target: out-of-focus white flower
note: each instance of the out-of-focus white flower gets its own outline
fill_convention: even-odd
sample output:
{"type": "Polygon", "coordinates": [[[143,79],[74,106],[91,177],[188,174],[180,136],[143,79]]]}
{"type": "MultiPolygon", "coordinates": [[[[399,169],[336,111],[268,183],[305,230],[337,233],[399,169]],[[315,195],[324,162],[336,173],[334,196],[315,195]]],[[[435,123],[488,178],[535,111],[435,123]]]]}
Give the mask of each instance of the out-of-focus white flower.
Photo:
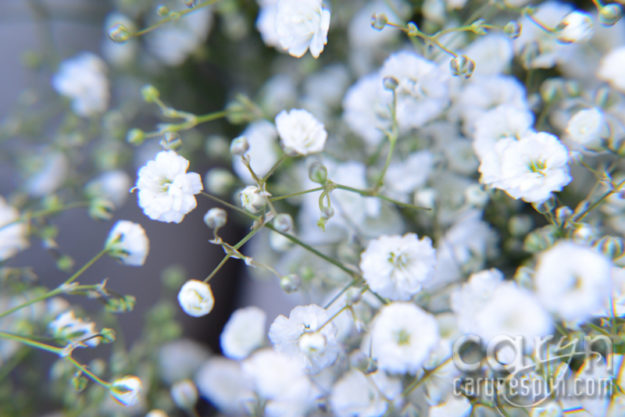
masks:
{"type": "Polygon", "coordinates": [[[607,82],[614,88],[621,92],[625,92],[625,46],[617,47],[611,51],[601,59],[599,67],[597,71],[597,77],[602,80],[607,82]]]}
{"type": "Polygon", "coordinates": [[[489,298],[482,306],[474,317],[477,333],[482,339],[486,343],[498,336],[522,336],[526,342],[532,342],[535,338],[549,334],[552,330],[553,324],[550,316],[532,292],[519,287],[513,282],[506,282],[498,285],[489,298]]]}
{"type": "Polygon", "coordinates": [[[249,211],[253,213],[257,212],[263,208],[267,203],[267,198],[269,195],[269,193],[262,191],[256,186],[250,185],[241,190],[240,195],[241,203],[242,207],[249,211]]]}
{"type": "Polygon", "coordinates": [[[429,61],[415,53],[405,51],[392,54],[385,62],[380,72],[381,78],[392,77],[398,82],[396,90],[397,98],[397,120],[402,129],[416,128],[421,126],[440,115],[449,103],[448,84],[448,72],[440,70],[434,62],[429,61]]]}
{"type": "Polygon", "coordinates": [[[243,359],[263,344],[265,332],[265,324],[266,316],[265,312],[257,307],[253,306],[239,309],[234,312],[224,327],[220,337],[220,343],[224,355],[234,359],[243,359]]]}
{"type": "Polygon", "coordinates": [[[472,410],[472,406],[470,401],[466,397],[462,396],[449,395],[446,400],[439,404],[430,407],[428,417],[468,417],[472,410]]]}
{"type": "Polygon", "coordinates": [[[305,372],[303,362],[296,357],[270,349],[264,349],[254,353],[242,363],[244,374],[251,379],[256,392],[267,401],[265,407],[265,415],[270,417],[287,416],[295,417],[305,415],[314,403],[316,395],[312,385],[305,372]]]}
{"type": "Polygon", "coordinates": [[[196,207],[197,203],[194,195],[199,193],[203,189],[200,175],[196,173],[186,173],[190,162],[172,150],[159,152],[154,159],[150,161],[138,171],[137,185],[139,205],[147,216],[154,220],[179,223],[183,220],[184,216],[196,207]]]}
{"type": "Polygon", "coordinates": [[[588,13],[575,10],[564,17],[560,23],[556,27],[556,35],[558,40],[563,43],[569,43],[582,42],[590,39],[594,35],[592,18],[588,13]]]}
{"type": "Polygon", "coordinates": [[[178,301],[183,310],[189,315],[194,317],[198,317],[206,315],[211,311],[214,305],[214,297],[211,288],[208,283],[197,280],[188,280],[181,288],[178,294],[178,301]]]}
{"type": "Polygon", "coordinates": [[[431,173],[434,162],[434,156],[431,152],[426,150],[410,154],[405,160],[400,161],[396,161],[389,166],[385,176],[385,186],[389,188],[390,193],[395,195],[403,201],[407,201],[407,195],[413,192],[419,187],[424,185],[431,173]]]}
{"type": "Polygon", "coordinates": [[[407,300],[420,291],[426,281],[430,279],[435,265],[436,255],[430,239],[426,237],[419,239],[416,234],[411,233],[403,236],[383,236],[369,242],[366,249],[361,255],[360,265],[364,279],[372,290],[382,296],[395,300],[407,300]]]}
{"type": "Polygon", "coordinates": [[[143,265],[147,256],[149,249],[149,241],[143,228],[140,224],[124,220],[120,220],[114,226],[109,233],[105,246],[109,255],[119,259],[126,265],[139,266],[143,265]]]}
{"type": "Polygon", "coordinates": [[[571,140],[576,144],[589,149],[598,148],[601,144],[601,140],[609,136],[609,127],[601,110],[597,108],[579,110],[570,120],[566,128],[567,138],[571,140]]]}
{"type": "Polygon", "coordinates": [[[55,338],[73,347],[95,347],[100,343],[100,339],[97,335],[94,322],[87,322],[75,317],[73,311],[69,310],[61,314],[53,321],[48,326],[49,330],[55,338]]]}
{"type": "Polygon", "coordinates": [[[520,198],[528,202],[541,202],[547,200],[553,192],[559,191],[571,181],[568,165],[568,152],[565,146],[553,135],[543,132],[529,134],[519,140],[508,138],[502,139],[495,144],[494,149],[482,158],[479,169],[482,175],[481,182],[503,190],[512,197],[516,199],[520,198]]]}
{"type": "MultiPolygon", "coordinates": [[[[166,65],[175,66],[179,65],[205,41],[212,24],[213,14],[211,7],[202,7],[187,15],[182,19],[178,19],[160,27],[146,36],[146,42],[151,54],[166,65]]],[[[172,10],[180,7],[180,2],[171,2],[172,10]]]]}
{"type": "Polygon", "coordinates": [[[138,402],[140,394],[142,390],[142,382],[137,376],[126,376],[121,378],[114,380],[109,387],[109,391],[115,400],[126,406],[132,406],[138,402]]]}
{"type": "Polygon", "coordinates": [[[383,83],[382,79],[378,73],[374,73],[361,78],[353,85],[348,89],[343,100],[343,106],[344,110],[343,117],[350,128],[356,133],[363,138],[368,145],[375,146],[384,138],[384,130],[390,128],[391,124],[390,106],[392,96],[390,92],[383,89],[383,83]]]}
{"type": "Polygon", "coordinates": [[[293,109],[289,111],[283,111],[278,114],[275,121],[277,129],[281,139],[282,145],[286,153],[293,155],[306,155],[320,152],[323,150],[327,137],[327,133],[323,125],[311,114],[307,110],[293,109]]]}
{"type": "Polygon", "coordinates": [[[195,373],[202,363],[206,361],[209,355],[205,347],[189,339],[179,339],[168,343],[161,347],[158,352],[158,366],[159,374],[162,378],[164,382],[171,385],[180,380],[192,377],[195,373]]]}
{"type": "Polygon", "coordinates": [[[106,74],[106,64],[97,56],[91,53],[83,52],[76,57],[63,61],[60,66],[58,71],[52,79],[52,85],[59,93],[71,99],[74,112],[82,116],[90,116],[102,113],[107,109],[109,98],[109,83],[106,74]]]}
{"type": "Polygon", "coordinates": [[[335,324],[330,321],[330,314],[320,306],[312,304],[304,306],[298,306],[292,309],[288,318],[283,315],[276,317],[269,330],[268,336],[277,351],[284,352],[291,355],[301,355],[307,363],[307,368],[313,372],[317,372],[333,363],[337,358],[339,351],[339,345],[337,339],[337,329],[335,324]]]}
{"type": "Polygon", "coordinates": [[[232,360],[226,359],[222,357],[213,357],[204,364],[198,371],[195,377],[196,384],[201,395],[209,400],[221,411],[228,414],[237,415],[245,414],[245,410],[256,401],[255,396],[252,390],[252,381],[244,374],[240,363],[232,360]]]}
{"type": "Polygon", "coordinates": [[[122,206],[128,196],[131,183],[129,176],[124,172],[120,170],[115,170],[113,171],[108,171],[103,173],[88,183],[86,189],[87,194],[91,196],[104,198],[114,204],[114,206],[118,208],[122,206]]]}
{"type": "Polygon", "coordinates": [[[401,385],[399,381],[390,378],[381,371],[376,372],[367,376],[357,370],[350,370],[342,376],[337,383],[333,386],[330,398],[330,403],[333,413],[338,417],[350,417],[354,416],[365,417],[375,417],[383,415],[386,411],[389,405],[389,400],[392,400],[401,395],[401,385]]]}
{"type": "Polygon", "coordinates": [[[459,329],[465,333],[477,333],[477,324],[475,320],[475,316],[483,307],[487,301],[491,299],[494,291],[503,281],[503,275],[498,269],[489,269],[472,274],[467,282],[453,292],[450,299],[451,303],[451,308],[456,315],[459,329]]]}
{"type": "Polygon", "coordinates": [[[499,140],[505,138],[513,138],[518,139],[525,136],[531,132],[531,128],[534,120],[533,114],[527,109],[521,109],[516,106],[510,106],[505,104],[496,107],[480,115],[475,122],[474,127],[473,140],[473,148],[480,159],[490,152],[499,140]]]}
{"type": "Polygon", "coordinates": [[[13,256],[18,252],[28,246],[28,240],[26,239],[27,227],[25,223],[19,221],[19,211],[7,203],[4,198],[0,196],[0,262],[1,262],[13,256]]]}
{"type": "Polygon", "coordinates": [[[501,34],[492,33],[485,36],[479,37],[469,45],[464,54],[472,59],[476,64],[474,76],[493,75],[497,75],[503,73],[509,66],[513,56],[513,51],[512,42],[509,37],[501,34]]]}
{"type": "Polygon", "coordinates": [[[197,402],[198,398],[198,392],[196,387],[194,383],[189,379],[185,379],[177,382],[172,386],[170,391],[172,399],[177,406],[183,409],[189,410],[193,408],[197,402]]]}
{"type": "Polygon", "coordinates": [[[394,302],[381,308],[374,320],[371,335],[371,351],[380,369],[394,373],[408,373],[413,374],[417,372],[438,343],[439,337],[438,325],[434,317],[413,304],[405,302],[394,302]]]}
{"type": "Polygon", "coordinates": [[[327,42],[327,35],[330,23],[330,11],[324,7],[321,0],[278,0],[275,18],[275,28],[278,39],[282,48],[288,51],[290,55],[300,58],[309,50],[312,56],[316,58],[321,54],[327,42]]]}
{"type": "MultiPolygon", "coordinates": [[[[249,149],[246,154],[249,159],[249,163],[256,175],[261,177],[268,173],[271,168],[276,162],[278,158],[276,150],[276,141],[278,134],[276,129],[273,124],[267,121],[258,121],[251,124],[243,131],[241,135],[246,137],[249,144],[249,149]]],[[[233,168],[238,177],[247,183],[253,183],[254,179],[249,171],[242,161],[240,157],[235,157],[233,160],[233,168]]]]}
{"type": "Polygon", "coordinates": [[[37,197],[44,197],[54,192],[60,187],[67,176],[69,169],[69,164],[66,156],[61,152],[49,149],[43,149],[36,155],[29,156],[26,161],[26,168],[30,175],[26,180],[24,186],[28,194],[37,197]]]}
{"type": "Polygon", "coordinates": [[[555,313],[565,320],[573,322],[582,322],[588,318],[605,304],[610,295],[612,264],[609,259],[592,248],[568,241],[561,241],[540,255],[535,274],[535,281],[537,293],[542,303],[551,311],[555,313]]]}

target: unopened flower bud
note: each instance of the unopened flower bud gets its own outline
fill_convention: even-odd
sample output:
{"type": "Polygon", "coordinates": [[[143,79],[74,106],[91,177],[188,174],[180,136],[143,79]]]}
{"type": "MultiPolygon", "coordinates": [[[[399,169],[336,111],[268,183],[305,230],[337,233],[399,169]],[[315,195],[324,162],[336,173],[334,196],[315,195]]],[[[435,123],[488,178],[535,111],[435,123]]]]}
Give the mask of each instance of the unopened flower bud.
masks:
{"type": "Polygon", "coordinates": [[[327,180],[327,169],[322,163],[315,161],[310,166],[308,171],[310,180],[316,183],[325,184],[327,180]]]}
{"type": "Polygon", "coordinates": [[[127,41],[130,37],[130,33],[126,26],[120,23],[117,23],[110,27],[108,31],[108,35],[111,40],[115,42],[122,43],[127,41]]]}
{"type": "Polygon", "coordinates": [[[457,76],[461,76],[465,78],[470,78],[473,73],[475,69],[475,62],[471,59],[463,55],[454,57],[450,62],[450,66],[453,75],[457,76]]]}
{"type": "Polygon", "coordinates": [[[239,136],[232,141],[230,147],[230,151],[232,155],[237,156],[242,156],[248,151],[250,146],[248,141],[245,136],[239,136]]]}
{"type": "Polygon", "coordinates": [[[142,387],[142,382],[137,376],[126,376],[125,377],[114,380],[109,387],[110,394],[120,403],[126,406],[131,406],[137,403],[142,387]]]}
{"type": "Polygon", "coordinates": [[[516,21],[510,21],[505,25],[503,30],[506,35],[512,39],[515,39],[519,37],[521,33],[521,25],[516,21]]]}
{"type": "Polygon", "coordinates": [[[573,240],[582,243],[587,243],[593,240],[596,236],[596,231],[594,227],[587,223],[579,223],[573,232],[573,240]]]}
{"type": "Polygon", "coordinates": [[[368,355],[363,352],[359,351],[351,356],[351,365],[355,368],[366,374],[370,374],[377,371],[378,367],[376,361],[368,355]]]}
{"type": "Polygon", "coordinates": [[[623,15],[623,9],[620,5],[613,3],[606,5],[601,7],[599,14],[599,20],[602,25],[607,26],[612,26],[616,24],[620,20],[623,15]]]}
{"type": "Polygon", "coordinates": [[[194,317],[198,317],[206,315],[213,309],[214,303],[214,297],[209,284],[202,281],[192,279],[189,280],[183,285],[178,294],[178,300],[181,307],[185,312],[187,314],[194,317]]]}
{"type": "Polygon", "coordinates": [[[141,93],[145,102],[150,103],[154,102],[155,100],[159,98],[160,94],[158,89],[152,85],[146,85],[141,88],[141,93]]]}
{"type": "Polygon", "coordinates": [[[145,139],[145,133],[142,129],[134,128],[129,131],[127,135],[127,142],[134,145],[138,145],[142,144],[145,139]]]}
{"type": "Polygon", "coordinates": [[[301,284],[301,280],[299,276],[295,274],[289,274],[284,276],[280,280],[280,286],[285,293],[292,293],[296,291],[300,288],[301,284]]]}
{"type": "Polygon", "coordinates": [[[221,168],[213,168],[206,174],[204,183],[206,187],[207,191],[219,195],[224,195],[232,188],[236,181],[234,177],[231,172],[225,169],[221,168]]]}
{"type": "Polygon", "coordinates": [[[156,11],[159,16],[161,17],[165,17],[170,14],[170,10],[167,6],[163,5],[160,5],[157,9],[156,11]]]}
{"type": "Polygon", "coordinates": [[[382,13],[377,13],[372,16],[372,20],[371,25],[374,29],[382,31],[381,30],[387,25],[388,21],[386,14],[382,13]]]}
{"type": "Polygon", "coordinates": [[[415,37],[418,35],[419,31],[418,27],[417,26],[414,22],[409,22],[407,25],[407,36],[411,37],[415,37]]]}
{"type": "Polygon", "coordinates": [[[386,90],[393,91],[398,87],[398,81],[395,77],[389,76],[388,77],[384,77],[383,82],[383,86],[386,90]]]}
{"type": "Polygon", "coordinates": [[[225,210],[221,208],[212,208],[208,210],[203,219],[205,224],[210,228],[216,230],[222,227],[226,224],[227,220],[227,214],[225,210]]]}
{"type": "Polygon", "coordinates": [[[592,19],[588,13],[582,12],[576,10],[568,14],[555,28],[557,40],[563,43],[572,43],[585,41],[591,38],[594,32],[593,30],[592,19]]]}
{"type": "Polygon", "coordinates": [[[293,231],[293,220],[290,214],[282,213],[276,216],[274,220],[274,225],[279,232],[285,233],[289,233],[293,231]]]}
{"type": "Polygon", "coordinates": [[[174,402],[177,406],[185,410],[192,409],[195,405],[198,399],[198,394],[197,389],[195,385],[191,380],[185,379],[174,384],[171,389],[171,395],[174,402]]]}
{"type": "Polygon", "coordinates": [[[594,246],[601,252],[610,258],[614,260],[620,258],[625,252],[625,244],[622,238],[614,236],[605,236],[595,242],[594,246]]]}

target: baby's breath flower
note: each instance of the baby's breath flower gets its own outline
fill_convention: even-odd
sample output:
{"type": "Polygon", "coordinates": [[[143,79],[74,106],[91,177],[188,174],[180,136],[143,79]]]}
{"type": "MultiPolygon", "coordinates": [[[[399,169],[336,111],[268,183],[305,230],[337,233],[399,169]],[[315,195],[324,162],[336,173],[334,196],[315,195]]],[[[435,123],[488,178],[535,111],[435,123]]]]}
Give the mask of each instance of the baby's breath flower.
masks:
{"type": "Polygon", "coordinates": [[[28,242],[26,239],[27,228],[25,223],[19,221],[19,212],[15,208],[11,206],[0,195],[0,262],[1,262],[11,257],[21,250],[28,246],[28,242]]]}
{"type": "Polygon", "coordinates": [[[253,306],[236,310],[225,325],[220,337],[220,343],[224,355],[234,359],[243,359],[249,355],[254,350],[262,345],[265,337],[265,324],[266,316],[265,312],[258,308],[253,306]]]}
{"type": "Polygon", "coordinates": [[[203,189],[200,176],[196,173],[186,173],[190,162],[173,150],[159,152],[156,157],[139,170],[137,184],[139,204],[147,216],[154,220],[179,223],[183,220],[185,215],[196,207],[197,203],[194,195],[199,193],[203,189]]]}
{"type": "Polygon", "coordinates": [[[178,300],[181,307],[188,315],[195,317],[200,317],[209,314],[214,305],[214,297],[211,288],[207,283],[197,280],[188,280],[181,288],[178,294],[178,300]]]}
{"type": "Polygon", "coordinates": [[[327,133],[323,125],[311,114],[307,110],[293,109],[289,111],[283,111],[278,114],[276,118],[276,126],[281,139],[282,145],[286,153],[297,155],[306,155],[320,152],[323,150],[327,137],[327,133]]]}
{"type": "Polygon", "coordinates": [[[608,136],[609,132],[609,127],[601,110],[597,108],[583,109],[574,114],[570,120],[566,128],[567,138],[571,140],[576,144],[580,145],[586,148],[593,149],[600,147],[602,140],[608,136]]]}
{"type": "Polygon", "coordinates": [[[126,376],[121,378],[114,380],[109,387],[109,391],[113,398],[123,405],[128,406],[134,405],[138,402],[140,394],[142,390],[142,382],[137,376],[126,376]]]}
{"type": "Polygon", "coordinates": [[[327,35],[330,23],[330,11],[324,7],[321,0],[278,0],[275,18],[275,29],[280,45],[293,56],[300,58],[309,50],[311,54],[314,58],[318,58],[327,43],[327,35]]]}
{"type": "Polygon", "coordinates": [[[48,327],[55,338],[72,347],[83,347],[85,346],[94,347],[98,345],[100,341],[93,322],[87,322],[75,317],[73,311],[69,310],[57,316],[48,326],[48,327]]]}
{"type": "Polygon", "coordinates": [[[140,224],[124,220],[119,220],[111,230],[105,245],[109,255],[119,259],[126,265],[139,266],[143,265],[147,256],[149,249],[149,241],[143,228],[140,224]]]}
{"type": "Polygon", "coordinates": [[[568,14],[556,27],[556,35],[558,40],[563,43],[583,42],[591,38],[594,32],[593,31],[592,20],[591,16],[587,13],[576,10],[568,14]]]}
{"type": "Polygon", "coordinates": [[[267,203],[267,198],[269,194],[260,190],[257,186],[250,185],[243,189],[240,193],[241,205],[247,210],[253,213],[257,212],[263,208],[267,203]]]}
{"type": "Polygon", "coordinates": [[[625,92],[625,45],[614,49],[611,51],[601,59],[597,73],[598,78],[609,83],[614,88],[622,92],[625,92]]]}

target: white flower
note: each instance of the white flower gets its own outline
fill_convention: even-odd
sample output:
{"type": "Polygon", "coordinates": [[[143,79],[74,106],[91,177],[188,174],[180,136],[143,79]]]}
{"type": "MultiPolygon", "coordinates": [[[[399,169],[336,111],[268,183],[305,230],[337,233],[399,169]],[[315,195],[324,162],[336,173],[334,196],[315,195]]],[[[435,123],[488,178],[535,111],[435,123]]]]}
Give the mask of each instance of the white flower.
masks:
{"type": "Polygon", "coordinates": [[[95,347],[101,342],[93,322],[87,322],[75,317],[73,311],[69,310],[57,316],[58,317],[47,326],[55,338],[73,347],[86,347],[84,346],[95,347]]]}
{"type": "Polygon", "coordinates": [[[263,344],[265,332],[265,324],[266,316],[265,312],[258,308],[253,306],[236,310],[225,325],[220,337],[220,343],[224,355],[234,359],[243,359],[263,344]]]}
{"type": "Polygon", "coordinates": [[[247,210],[253,213],[257,212],[263,208],[264,208],[267,203],[267,198],[270,194],[262,191],[256,186],[251,185],[244,188],[240,193],[241,205],[247,210]]]}
{"type": "Polygon", "coordinates": [[[212,309],[214,305],[214,299],[212,291],[208,283],[197,280],[188,280],[182,287],[179,292],[178,297],[179,304],[186,313],[191,316],[196,317],[207,315],[212,309]]]}
{"type": "Polygon", "coordinates": [[[568,167],[568,152],[565,146],[553,135],[543,132],[529,134],[519,140],[508,138],[502,139],[496,143],[493,150],[483,157],[479,169],[482,175],[481,182],[503,190],[515,199],[522,199],[528,202],[541,202],[547,200],[553,192],[559,191],[572,180],[568,167]]]}
{"type": "Polygon", "coordinates": [[[130,184],[131,184],[129,176],[124,172],[119,170],[105,172],[94,179],[87,184],[86,189],[87,194],[91,196],[104,198],[110,201],[118,208],[122,206],[129,194],[130,184]]]}
{"type": "Polygon", "coordinates": [[[293,109],[288,112],[284,110],[278,114],[275,120],[277,129],[281,139],[282,145],[286,153],[293,155],[306,155],[320,152],[323,150],[327,137],[327,133],[323,125],[311,114],[307,110],[293,109]]]}
{"type": "Polygon", "coordinates": [[[19,220],[20,216],[18,210],[6,203],[4,198],[0,196],[0,262],[1,262],[13,256],[18,252],[28,246],[28,242],[26,238],[27,230],[27,225],[19,220]]]}
{"type": "Polygon", "coordinates": [[[465,417],[469,416],[472,410],[471,402],[464,396],[449,395],[444,402],[430,407],[428,417],[465,417]]]}
{"type": "Polygon", "coordinates": [[[609,297],[611,288],[611,274],[612,264],[606,257],[595,250],[579,244],[563,240],[541,254],[536,268],[535,279],[536,290],[541,301],[549,310],[557,314],[565,320],[573,322],[581,322],[585,320],[602,307],[609,297]]]}
{"type": "Polygon", "coordinates": [[[419,239],[416,234],[410,233],[403,236],[383,236],[370,241],[365,251],[361,254],[360,267],[363,273],[363,278],[372,290],[382,296],[395,300],[407,300],[420,291],[425,282],[431,278],[435,263],[436,256],[430,239],[426,237],[419,239]]]}
{"type": "Polygon", "coordinates": [[[304,371],[304,364],[296,357],[270,349],[263,349],[255,353],[243,362],[242,366],[245,375],[250,378],[256,391],[262,398],[267,400],[265,407],[265,413],[268,417],[289,416],[298,417],[306,414],[315,401],[315,394],[310,381],[304,371]]]}
{"type": "MultiPolygon", "coordinates": [[[[256,175],[261,177],[268,173],[277,160],[278,156],[276,150],[277,131],[273,124],[265,120],[252,123],[240,134],[248,139],[249,148],[246,155],[249,159],[249,164],[256,175]]],[[[240,157],[233,157],[233,169],[239,178],[248,183],[253,183],[255,182],[247,167],[245,166],[240,157]]]]}
{"type": "Polygon", "coordinates": [[[497,286],[488,299],[473,318],[476,323],[477,333],[485,343],[498,336],[523,336],[525,341],[530,342],[535,338],[549,334],[552,330],[552,321],[550,316],[532,292],[519,287],[513,282],[504,282],[497,286]]]}
{"type": "Polygon", "coordinates": [[[177,339],[166,344],[158,350],[158,367],[159,375],[165,383],[172,384],[180,380],[188,378],[194,375],[200,365],[207,360],[209,354],[206,348],[202,345],[190,339],[177,339]]]}
{"type": "Polygon", "coordinates": [[[574,143],[590,149],[600,147],[601,141],[609,135],[609,127],[601,110],[597,108],[579,110],[570,120],[566,128],[567,138],[573,141],[574,143]]]}
{"type": "Polygon", "coordinates": [[[280,43],[283,48],[288,51],[290,55],[297,57],[302,57],[309,48],[312,56],[316,58],[321,54],[327,41],[327,34],[329,29],[330,19],[330,11],[323,7],[322,0],[278,0],[275,20],[276,32],[280,43]]]}
{"type": "Polygon", "coordinates": [[[491,299],[494,291],[503,281],[504,276],[498,269],[489,269],[472,274],[467,282],[453,292],[450,299],[451,303],[451,307],[457,318],[459,329],[465,333],[477,333],[477,325],[475,319],[476,314],[481,310],[487,301],[491,299]]]}
{"type": "Polygon", "coordinates": [[[186,214],[195,208],[197,203],[194,195],[199,193],[203,189],[200,175],[196,173],[186,173],[190,162],[172,150],[159,152],[154,159],[150,161],[139,170],[137,184],[139,205],[147,216],[154,220],[180,223],[186,214]]]}
{"type": "Polygon", "coordinates": [[[382,416],[386,411],[388,407],[388,400],[401,395],[401,385],[399,381],[390,379],[384,372],[379,371],[366,376],[359,371],[352,369],[343,375],[339,381],[333,386],[330,398],[330,403],[333,413],[338,417],[350,417],[354,416],[365,417],[375,417],[382,416]]]}
{"type": "Polygon", "coordinates": [[[597,77],[602,80],[607,82],[614,88],[621,92],[625,92],[625,46],[617,47],[611,51],[601,59],[599,67],[597,71],[597,77]]]}
{"type": "Polygon", "coordinates": [[[385,62],[380,72],[381,78],[392,77],[397,80],[398,84],[396,91],[397,97],[397,118],[401,129],[417,128],[437,117],[443,112],[449,103],[448,84],[448,72],[440,70],[434,62],[429,61],[413,52],[404,51],[392,54],[385,62]]]}
{"type": "Polygon", "coordinates": [[[473,138],[473,148],[480,159],[489,153],[500,139],[507,138],[520,138],[530,133],[534,118],[532,113],[527,109],[522,109],[516,106],[512,106],[504,104],[496,107],[482,114],[475,120],[473,138]]]}
{"type": "Polygon", "coordinates": [[[110,393],[117,401],[126,406],[131,406],[137,403],[142,387],[142,382],[137,376],[126,376],[121,378],[114,380],[109,388],[110,393]]]}
{"type": "Polygon", "coordinates": [[[587,13],[576,10],[567,15],[556,27],[556,35],[558,40],[563,43],[567,43],[582,42],[590,39],[594,35],[592,17],[587,13]]]}
{"type": "Polygon", "coordinates": [[[270,327],[268,336],[277,351],[283,352],[293,355],[300,354],[305,360],[308,367],[312,372],[316,372],[334,363],[339,353],[339,346],[337,340],[337,329],[334,323],[328,322],[330,315],[326,310],[317,305],[312,304],[304,306],[298,306],[292,309],[288,318],[283,315],[278,315],[270,327]]]}
{"type": "Polygon", "coordinates": [[[139,266],[143,265],[147,256],[149,249],[149,241],[143,228],[140,224],[124,220],[119,220],[111,230],[105,245],[109,255],[119,259],[126,265],[139,266]]]}
{"type": "Polygon", "coordinates": [[[502,73],[508,68],[513,56],[513,50],[512,43],[509,37],[502,34],[492,33],[478,38],[469,45],[464,54],[472,59],[477,64],[474,72],[474,76],[483,75],[496,75],[502,73]]]}
{"type": "Polygon", "coordinates": [[[24,185],[27,192],[31,195],[37,197],[43,197],[53,193],[61,186],[67,177],[69,169],[69,164],[66,156],[61,152],[53,150],[49,148],[44,148],[35,154],[29,155],[26,161],[26,166],[29,176],[24,185]]]}
{"type": "Polygon", "coordinates": [[[373,323],[373,328],[371,332],[371,348],[372,356],[376,358],[379,368],[392,373],[408,373],[413,374],[417,372],[425,361],[432,350],[437,346],[439,339],[438,325],[434,317],[413,304],[405,302],[394,302],[383,307],[378,313],[373,323]]]}
{"type": "Polygon", "coordinates": [[[244,374],[240,363],[232,360],[226,359],[222,357],[212,357],[197,372],[195,379],[199,393],[208,399],[222,412],[233,415],[243,415],[248,406],[253,404],[256,400],[252,391],[251,381],[244,374]]]}
{"type": "Polygon", "coordinates": [[[170,392],[173,400],[176,405],[181,408],[188,410],[194,407],[197,402],[198,398],[198,394],[197,389],[195,385],[192,381],[188,379],[184,379],[175,383],[171,388],[170,392]]]}
{"type": "Polygon", "coordinates": [[[85,52],[71,59],[64,61],[60,66],[58,71],[52,79],[52,85],[59,93],[72,99],[72,108],[78,115],[87,116],[103,113],[107,109],[109,98],[109,83],[106,74],[106,64],[98,57],[91,53],[85,52]]]}

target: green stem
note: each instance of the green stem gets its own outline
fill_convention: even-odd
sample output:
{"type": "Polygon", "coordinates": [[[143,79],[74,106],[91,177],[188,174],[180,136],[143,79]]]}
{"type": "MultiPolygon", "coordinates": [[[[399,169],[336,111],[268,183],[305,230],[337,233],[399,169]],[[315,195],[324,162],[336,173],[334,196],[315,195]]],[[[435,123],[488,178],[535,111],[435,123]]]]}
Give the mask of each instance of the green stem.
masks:
{"type": "Polygon", "coordinates": [[[321,186],[322,187],[318,187],[293,193],[288,194],[274,197],[270,198],[271,201],[277,201],[290,198],[292,197],[296,197],[302,195],[313,192],[321,191],[325,189],[325,187],[321,186]]]}
{"type": "Polygon", "coordinates": [[[138,37],[146,34],[156,29],[164,24],[172,21],[177,20],[187,14],[204,7],[217,3],[218,0],[207,0],[209,1],[202,2],[191,8],[176,12],[173,12],[168,16],[164,18],[150,26],[145,28],[130,35],[132,37],[138,37]]]}
{"type": "Polygon", "coordinates": [[[224,110],[225,111],[219,111],[198,116],[195,117],[195,125],[212,121],[217,120],[221,118],[223,118],[227,116],[228,112],[224,110]]]}
{"type": "Polygon", "coordinates": [[[107,253],[108,253],[109,249],[104,247],[101,251],[88,261],[77,271],[62,284],[61,287],[65,286],[70,284],[78,278],[89,268],[98,260],[107,253]]]}
{"type": "Polygon", "coordinates": [[[391,203],[405,208],[425,210],[433,210],[430,208],[417,206],[409,203],[405,203],[385,196],[380,194],[376,191],[372,190],[364,190],[351,187],[345,185],[333,183],[337,189],[341,189],[347,191],[354,192],[366,197],[376,197],[391,203]]]}
{"type": "Polygon", "coordinates": [[[286,154],[282,154],[282,155],[270,169],[265,175],[262,179],[262,184],[266,183],[268,179],[272,176],[282,163],[286,160],[287,156],[286,154]]]}
{"type": "MultiPolygon", "coordinates": [[[[231,254],[227,254],[213,270],[203,281],[204,282],[208,283],[225,264],[232,256],[231,254]]],[[[254,228],[237,243],[232,247],[237,250],[250,240],[261,228],[254,228]]]]}
{"type": "Polygon", "coordinates": [[[8,332],[0,331],[0,338],[17,342],[32,347],[59,355],[63,350],[63,348],[58,347],[35,341],[25,337],[14,334],[8,332]]]}
{"type": "Polygon", "coordinates": [[[103,380],[95,374],[89,370],[86,366],[80,363],[70,356],[67,356],[66,359],[88,376],[95,382],[99,384],[108,389],[110,388],[111,384],[103,380]]]}

